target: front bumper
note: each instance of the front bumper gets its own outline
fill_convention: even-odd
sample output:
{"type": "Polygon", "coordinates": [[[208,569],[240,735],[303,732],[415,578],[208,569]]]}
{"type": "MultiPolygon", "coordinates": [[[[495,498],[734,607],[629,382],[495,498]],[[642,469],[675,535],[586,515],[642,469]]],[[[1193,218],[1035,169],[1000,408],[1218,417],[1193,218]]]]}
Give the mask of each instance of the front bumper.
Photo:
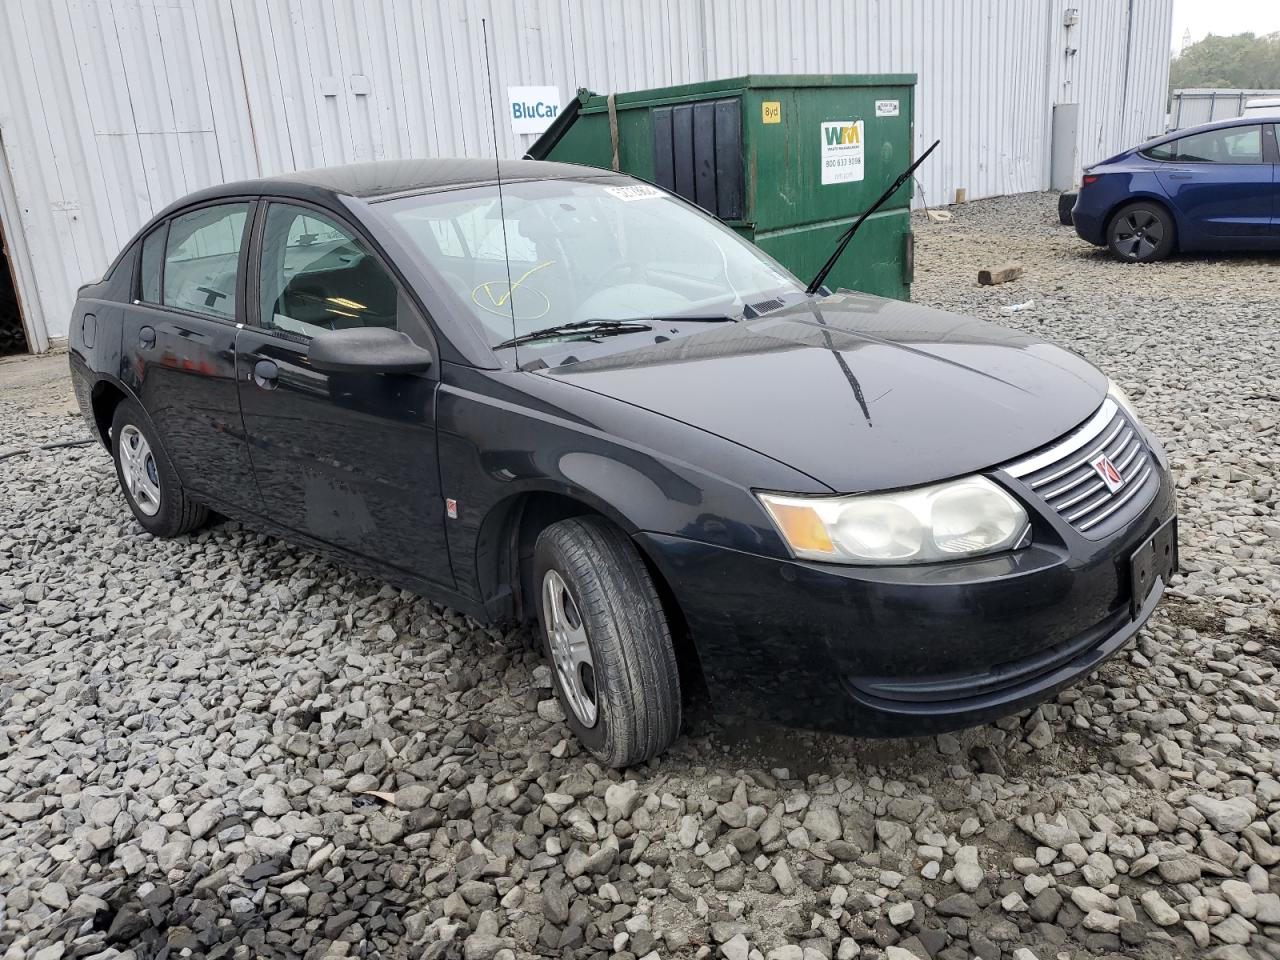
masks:
{"type": "Polygon", "coordinates": [[[924,735],[979,724],[1037,704],[1092,671],[1129,642],[1156,607],[1166,584],[1159,581],[1134,613],[1129,558],[1174,512],[1173,485],[1162,467],[1159,488],[1149,505],[1123,529],[1103,540],[1087,540],[1046,514],[1043,535],[1029,549],[961,563],[905,567],[850,567],[765,557],[667,535],[643,533],[637,536],[677,596],[717,710],[801,727],[870,736],[924,735]]]}

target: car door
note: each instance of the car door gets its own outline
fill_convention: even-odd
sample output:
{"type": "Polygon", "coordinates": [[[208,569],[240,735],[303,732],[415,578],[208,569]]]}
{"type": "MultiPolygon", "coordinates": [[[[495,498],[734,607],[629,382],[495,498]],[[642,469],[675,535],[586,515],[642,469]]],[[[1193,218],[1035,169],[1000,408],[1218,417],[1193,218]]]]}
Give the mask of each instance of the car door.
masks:
{"type": "Polygon", "coordinates": [[[297,202],[271,201],[258,214],[250,268],[251,320],[237,335],[236,350],[240,403],[255,472],[268,518],[306,536],[450,588],[454,583],[444,538],[444,506],[440,495],[435,428],[436,374],[326,373],[310,366],[307,347],[314,336],[328,330],[371,325],[394,327],[431,349],[431,334],[394,275],[356,228],[327,211],[297,202]]]}
{"type": "Polygon", "coordinates": [[[1262,124],[1249,124],[1194,133],[1163,145],[1155,159],[1168,159],[1157,172],[1160,182],[1181,214],[1182,243],[1184,247],[1207,246],[1247,247],[1265,245],[1271,233],[1274,213],[1274,165],[1267,156],[1262,124]]]}
{"type": "Polygon", "coordinates": [[[122,325],[122,380],[132,388],[159,432],[161,441],[183,484],[198,497],[224,506],[257,512],[260,506],[240,416],[234,350],[237,324],[243,315],[243,287],[248,231],[255,204],[250,199],[213,202],[181,212],[156,226],[144,239],[135,274],[135,291],[122,325]]]}

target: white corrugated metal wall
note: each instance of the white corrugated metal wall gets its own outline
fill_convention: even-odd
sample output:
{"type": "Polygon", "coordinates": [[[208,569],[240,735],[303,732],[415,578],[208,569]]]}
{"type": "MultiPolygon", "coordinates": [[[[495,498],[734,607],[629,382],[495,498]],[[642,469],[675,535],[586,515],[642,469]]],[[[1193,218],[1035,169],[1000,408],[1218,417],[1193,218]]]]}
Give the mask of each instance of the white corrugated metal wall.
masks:
{"type": "Polygon", "coordinates": [[[1168,120],[1170,130],[1177,130],[1203,123],[1237,118],[1241,116],[1247,103],[1255,99],[1280,98],[1280,90],[1268,89],[1197,88],[1174,89],[1171,98],[1168,120]]]}
{"type": "MultiPolygon", "coordinates": [[[[357,160],[411,156],[492,154],[480,18],[489,19],[495,92],[517,84],[557,85],[567,100],[579,86],[614,92],[758,72],[917,72],[916,136],[920,147],[940,136],[944,145],[918,176],[928,203],[949,202],[961,186],[971,198],[1046,188],[1048,182],[1050,121],[1053,103],[1080,102],[1079,157],[1083,164],[1103,157],[1162,128],[1173,0],[551,0],[5,0],[0,6],[0,210],[15,255],[20,295],[36,350],[65,332],[75,288],[102,270],[125,240],[155,211],[181,195],[211,183],[357,160]],[[1064,27],[1067,10],[1079,11],[1079,24],[1064,27]]],[[[515,137],[500,114],[497,146],[504,155],[519,156],[532,137],[515,137]]]]}

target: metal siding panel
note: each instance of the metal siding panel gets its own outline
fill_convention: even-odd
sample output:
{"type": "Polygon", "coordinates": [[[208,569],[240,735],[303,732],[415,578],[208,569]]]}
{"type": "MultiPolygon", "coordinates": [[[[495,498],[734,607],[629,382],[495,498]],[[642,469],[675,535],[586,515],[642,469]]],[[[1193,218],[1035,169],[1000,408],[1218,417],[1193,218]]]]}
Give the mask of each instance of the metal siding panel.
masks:
{"type": "MultiPolygon", "coordinates": [[[[136,131],[133,127],[124,65],[109,8],[97,3],[73,2],[67,8],[75,28],[70,33],[77,52],[77,69],[82,80],[88,119],[93,128],[92,147],[96,155],[94,190],[104,217],[101,240],[107,248],[118,248],[130,235],[135,225],[144,221],[151,211],[150,195],[142,171],[142,158],[136,131]],[[83,78],[95,78],[90,83],[83,78]]],[[[89,149],[89,134],[82,130],[81,135],[89,149]]]]}
{"type": "Polygon", "coordinates": [[[155,7],[157,45],[154,50],[159,56],[167,83],[168,98],[173,110],[173,130],[178,133],[208,132],[212,130],[213,118],[203,66],[203,57],[195,12],[189,0],[176,7],[170,1],[155,7]]]}
{"type": "Polygon", "coordinates": [[[254,148],[254,130],[249,116],[246,83],[236,49],[236,33],[232,8],[226,4],[209,4],[202,2],[196,5],[196,28],[200,60],[205,78],[211,127],[223,178],[227,181],[252,178],[261,174],[254,148]]]}
{"type": "Polygon", "coordinates": [[[5,67],[14,71],[3,83],[12,98],[0,121],[20,216],[17,227],[22,231],[48,337],[65,337],[75,288],[101,270],[103,237],[92,235],[100,231],[102,219],[90,173],[98,163],[92,137],[80,134],[91,129],[79,79],[78,59],[70,43],[71,30],[65,2],[8,6],[10,49],[4,54],[5,67]],[[15,123],[14,111],[20,111],[21,120],[15,123]]]}
{"type": "Polygon", "coordinates": [[[258,172],[263,175],[272,175],[295,168],[289,131],[290,121],[288,103],[278,88],[279,67],[271,29],[268,9],[256,0],[233,0],[228,7],[231,27],[230,39],[234,49],[228,49],[223,57],[236,63],[228,68],[238,70],[247,104],[248,135],[258,172]]]}
{"type": "MultiPolygon", "coordinates": [[[[275,151],[280,167],[269,166],[260,159],[266,173],[279,173],[325,165],[331,135],[322,125],[316,102],[320,95],[310,64],[310,52],[299,12],[289,0],[268,0],[259,6],[252,0],[245,0],[238,10],[253,9],[255,23],[237,30],[241,41],[248,34],[255,34],[262,39],[256,47],[241,50],[246,59],[251,52],[261,55],[262,81],[260,91],[262,99],[275,102],[277,117],[283,122],[275,131],[276,135],[284,134],[283,149],[275,151]]],[[[263,126],[255,123],[256,130],[263,126]]]]}
{"type": "Polygon", "coordinates": [[[1240,116],[1247,102],[1253,98],[1280,97],[1280,89],[1188,88],[1173,91],[1173,102],[1170,110],[1169,129],[1180,129],[1216,120],[1231,119],[1240,116]]]}
{"type": "Polygon", "coordinates": [[[1056,69],[1058,101],[1080,103],[1079,163],[1083,166],[1097,162],[1163,130],[1169,61],[1168,30],[1172,15],[1172,0],[1132,0],[1132,18],[1129,3],[1110,0],[1055,0],[1053,7],[1054,25],[1060,31],[1066,7],[1079,7],[1081,20],[1072,43],[1080,49],[1072,64],[1056,69]]]}
{"type": "Polygon", "coordinates": [[[406,132],[404,147],[408,156],[441,156],[437,126],[433,121],[436,111],[435,85],[431,81],[427,40],[426,12],[421,4],[406,0],[397,0],[399,61],[402,77],[400,105],[402,123],[406,132]]]}

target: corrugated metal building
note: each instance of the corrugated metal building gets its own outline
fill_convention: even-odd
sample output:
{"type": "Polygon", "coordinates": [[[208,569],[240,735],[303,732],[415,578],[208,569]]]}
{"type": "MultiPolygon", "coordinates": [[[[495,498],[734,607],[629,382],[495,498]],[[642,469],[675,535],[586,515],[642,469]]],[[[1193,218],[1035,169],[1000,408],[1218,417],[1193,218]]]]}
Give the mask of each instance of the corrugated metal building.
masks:
{"type": "Polygon", "coordinates": [[[1181,88],[1173,91],[1169,108],[1168,125],[1169,130],[1178,130],[1208,122],[1231,119],[1241,116],[1246,104],[1251,100],[1267,98],[1280,98],[1280,90],[1208,88],[1181,88]]]}
{"type": "MultiPolygon", "coordinates": [[[[8,0],[0,5],[0,211],[29,343],[37,351],[64,335],[76,287],[99,273],[130,235],[161,206],[206,184],[377,157],[493,154],[481,36],[481,17],[490,23],[494,88],[501,100],[508,85],[557,85],[566,101],[579,86],[611,92],[755,73],[914,72],[919,75],[915,128],[918,148],[940,136],[944,144],[918,176],[927,203],[948,203],[960,187],[972,198],[1048,188],[1055,105],[1074,104],[1066,154],[1071,171],[1163,129],[1172,0],[542,0],[8,0]]],[[[498,151],[519,157],[529,140],[499,122],[498,151]]]]}

